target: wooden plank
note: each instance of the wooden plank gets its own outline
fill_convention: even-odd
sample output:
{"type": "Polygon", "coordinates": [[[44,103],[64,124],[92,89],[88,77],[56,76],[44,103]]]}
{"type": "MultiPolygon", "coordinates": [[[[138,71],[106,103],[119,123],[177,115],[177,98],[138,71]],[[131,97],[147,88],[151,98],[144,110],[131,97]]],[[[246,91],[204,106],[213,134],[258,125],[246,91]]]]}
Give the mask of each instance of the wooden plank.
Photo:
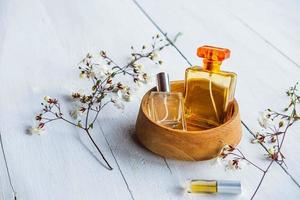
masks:
{"type": "Polygon", "coordinates": [[[284,1],[280,0],[270,1],[248,1],[244,2],[235,0],[231,0],[233,1],[218,2],[220,6],[228,11],[239,20],[252,31],[264,40],[267,44],[271,46],[275,49],[293,64],[300,68],[300,58],[298,53],[300,44],[300,39],[297,37],[300,33],[300,28],[298,25],[300,21],[299,11],[300,5],[299,1],[292,0],[284,1]]]}
{"type": "MultiPolygon", "coordinates": [[[[12,193],[11,189],[9,185],[9,178],[7,173],[5,172],[7,171],[6,168],[3,153],[0,145],[0,199],[7,199],[12,198],[12,193]]],[[[5,27],[6,25],[4,21],[4,15],[6,15],[6,11],[8,2],[6,1],[1,1],[0,4],[0,62],[1,64],[2,52],[2,48],[5,35],[5,27]]],[[[2,67],[0,64],[0,69],[2,69],[2,67]]],[[[0,112],[0,117],[2,114],[2,112],[0,112]]],[[[2,130],[0,128],[0,134],[2,130]]],[[[1,120],[1,116],[0,118],[1,120]]]]}
{"type": "MultiPolygon", "coordinates": [[[[298,80],[300,73],[298,68],[271,46],[266,44],[262,39],[252,32],[243,24],[229,13],[219,8],[216,3],[193,1],[185,2],[173,1],[171,6],[166,2],[150,2],[138,1],[155,23],[158,23],[163,31],[182,31],[183,35],[177,46],[182,53],[193,63],[200,64],[200,60],[193,55],[197,46],[205,44],[209,44],[228,47],[232,50],[232,58],[224,63],[224,69],[237,72],[239,76],[236,96],[240,104],[243,120],[252,127],[257,127],[257,116],[259,111],[269,107],[279,107],[286,98],[282,95],[287,88],[298,80]],[[241,67],[230,68],[230,65],[241,67]]],[[[289,155],[292,157],[296,155],[295,151],[289,155]]],[[[294,163],[293,167],[299,167],[299,164],[294,163]]],[[[251,151],[255,149],[252,144],[251,151]]],[[[289,186],[293,184],[290,179],[289,186]]],[[[299,189],[294,191],[299,194],[299,189]]],[[[281,172],[277,170],[276,173],[280,174],[281,172]]],[[[285,147],[292,149],[289,145],[285,147]]],[[[171,169],[175,166],[171,165],[171,169]]]]}

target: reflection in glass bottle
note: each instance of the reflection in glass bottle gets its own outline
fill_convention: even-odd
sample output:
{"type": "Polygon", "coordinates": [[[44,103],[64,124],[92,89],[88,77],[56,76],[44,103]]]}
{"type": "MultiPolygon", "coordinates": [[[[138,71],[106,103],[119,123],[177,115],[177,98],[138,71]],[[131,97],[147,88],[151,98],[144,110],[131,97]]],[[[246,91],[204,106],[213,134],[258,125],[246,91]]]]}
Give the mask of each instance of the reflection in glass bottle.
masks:
{"type": "Polygon", "coordinates": [[[204,46],[199,48],[197,53],[199,57],[203,57],[203,64],[202,68],[197,66],[191,67],[186,69],[185,86],[185,116],[187,121],[188,129],[190,130],[209,129],[218,126],[228,120],[227,114],[231,109],[234,96],[236,81],[236,73],[221,71],[220,66],[223,60],[229,57],[230,51],[226,49],[208,46],[204,46]]]}
{"type": "Polygon", "coordinates": [[[149,104],[149,114],[152,119],[157,123],[170,128],[177,129],[185,130],[186,129],[185,125],[183,107],[184,109],[182,93],[174,92],[175,93],[163,92],[151,92],[148,102],[149,104]]]}
{"type": "Polygon", "coordinates": [[[186,123],[184,117],[184,109],[183,98],[182,93],[176,92],[170,92],[170,87],[168,74],[163,72],[158,74],[157,75],[157,91],[152,91],[149,97],[148,102],[148,112],[150,117],[157,123],[164,126],[175,129],[186,130],[186,123]]]}

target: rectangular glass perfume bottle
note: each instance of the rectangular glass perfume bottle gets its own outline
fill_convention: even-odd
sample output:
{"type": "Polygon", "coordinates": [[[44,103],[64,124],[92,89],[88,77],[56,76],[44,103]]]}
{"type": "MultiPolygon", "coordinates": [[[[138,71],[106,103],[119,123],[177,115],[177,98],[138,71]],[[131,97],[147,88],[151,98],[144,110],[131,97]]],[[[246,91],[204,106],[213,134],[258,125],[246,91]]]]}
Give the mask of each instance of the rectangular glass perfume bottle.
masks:
{"type": "Polygon", "coordinates": [[[157,75],[157,91],[152,91],[149,97],[148,102],[148,112],[150,117],[157,123],[164,126],[175,129],[186,130],[186,124],[184,116],[184,108],[183,97],[182,93],[178,92],[170,92],[170,87],[169,78],[168,74],[162,72],[157,75]]]}
{"type": "Polygon", "coordinates": [[[203,46],[197,49],[197,55],[203,59],[203,63],[202,67],[197,66],[191,67],[186,69],[185,78],[185,115],[189,131],[190,130],[203,130],[215,127],[225,122],[228,118],[227,114],[232,108],[232,103],[234,99],[234,95],[236,83],[236,73],[221,71],[220,67],[224,59],[229,58],[230,54],[229,49],[207,46],[203,46]]]}

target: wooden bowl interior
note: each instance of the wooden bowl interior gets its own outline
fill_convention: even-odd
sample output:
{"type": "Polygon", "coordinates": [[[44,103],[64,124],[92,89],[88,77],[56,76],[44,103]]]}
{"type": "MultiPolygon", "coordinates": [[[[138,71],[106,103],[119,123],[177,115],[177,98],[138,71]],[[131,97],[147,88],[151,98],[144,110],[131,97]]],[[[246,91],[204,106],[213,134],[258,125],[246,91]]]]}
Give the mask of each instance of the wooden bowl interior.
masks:
{"type": "MultiPolygon", "coordinates": [[[[150,150],[162,156],[175,159],[184,160],[204,160],[212,158],[216,156],[224,144],[229,144],[235,146],[238,144],[241,138],[241,128],[238,105],[236,101],[234,101],[232,116],[227,122],[215,128],[201,131],[183,131],[169,128],[156,123],[148,116],[148,98],[151,91],[156,89],[154,88],[146,93],[142,100],[139,114],[137,120],[136,127],[137,137],[144,146],[150,150]]],[[[184,81],[175,81],[171,83],[171,90],[174,92],[184,92],[184,81]]]]}

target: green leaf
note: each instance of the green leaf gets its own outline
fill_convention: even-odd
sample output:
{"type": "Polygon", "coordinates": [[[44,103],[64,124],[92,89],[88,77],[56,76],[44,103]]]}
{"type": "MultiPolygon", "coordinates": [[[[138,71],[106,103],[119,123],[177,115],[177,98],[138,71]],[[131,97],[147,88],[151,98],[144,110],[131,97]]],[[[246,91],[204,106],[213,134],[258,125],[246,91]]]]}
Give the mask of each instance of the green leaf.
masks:
{"type": "Polygon", "coordinates": [[[279,123],[279,128],[283,127],[284,123],[285,122],[281,121],[279,123]]]}
{"type": "Polygon", "coordinates": [[[77,124],[78,127],[82,128],[83,127],[80,120],[79,120],[77,124]]]}
{"type": "Polygon", "coordinates": [[[113,72],[111,75],[112,79],[116,74],[116,72],[113,72]]]}

